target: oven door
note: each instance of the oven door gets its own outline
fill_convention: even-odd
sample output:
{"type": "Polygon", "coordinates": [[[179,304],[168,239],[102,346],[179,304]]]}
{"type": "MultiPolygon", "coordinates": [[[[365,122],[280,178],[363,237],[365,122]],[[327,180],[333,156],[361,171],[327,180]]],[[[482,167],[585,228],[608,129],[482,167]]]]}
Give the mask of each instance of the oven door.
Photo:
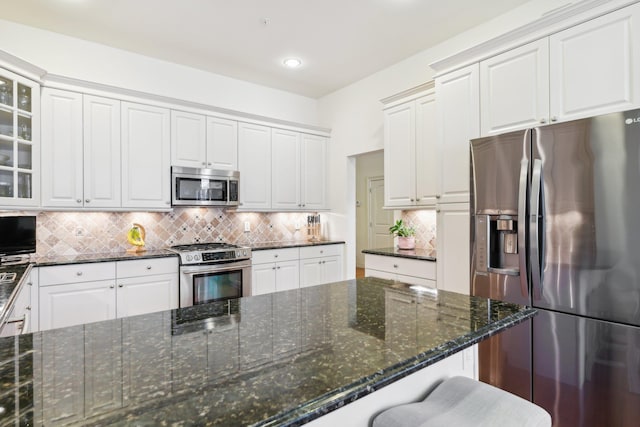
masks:
{"type": "Polygon", "coordinates": [[[180,271],[180,307],[185,307],[238,298],[251,295],[251,264],[248,260],[236,262],[191,266],[181,266],[180,271]]]}

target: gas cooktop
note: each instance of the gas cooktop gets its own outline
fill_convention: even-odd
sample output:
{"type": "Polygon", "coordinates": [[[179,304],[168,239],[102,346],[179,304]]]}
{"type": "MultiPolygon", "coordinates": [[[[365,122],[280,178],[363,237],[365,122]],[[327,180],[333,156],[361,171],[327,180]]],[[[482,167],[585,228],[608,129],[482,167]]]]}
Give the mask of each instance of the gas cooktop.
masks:
{"type": "Polygon", "coordinates": [[[168,250],[179,254],[181,259],[181,264],[185,265],[190,264],[212,263],[239,260],[251,259],[251,249],[249,248],[222,242],[214,242],[210,243],[198,243],[172,246],[168,250]]]}

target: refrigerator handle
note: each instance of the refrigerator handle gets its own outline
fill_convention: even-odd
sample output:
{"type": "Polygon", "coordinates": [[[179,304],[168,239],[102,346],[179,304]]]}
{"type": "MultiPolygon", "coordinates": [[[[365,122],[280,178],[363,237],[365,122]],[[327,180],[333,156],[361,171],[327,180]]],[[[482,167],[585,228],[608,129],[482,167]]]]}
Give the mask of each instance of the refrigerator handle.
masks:
{"type": "Polygon", "coordinates": [[[523,159],[521,163],[519,184],[518,207],[518,242],[519,264],[519,271],[522,297],[528,298],[528,275],[526,253],[526,210],[527,200],[528,178],[529,163],[528,159],[523,159]]]}
{"type": "Polygon", "coordinates": [[[540,222],[542,184],[542,161],[536,158],[533,163],[532,179],[532,183],[530,201],[530,215],[529,219],[530,235],[530,246],[531,250],[530,255],[531,270],[533,291],[533,299],[540,299],[542,295],[542,284],[541,261],[540,253],[542,249],[540,243],[540,222]]]}

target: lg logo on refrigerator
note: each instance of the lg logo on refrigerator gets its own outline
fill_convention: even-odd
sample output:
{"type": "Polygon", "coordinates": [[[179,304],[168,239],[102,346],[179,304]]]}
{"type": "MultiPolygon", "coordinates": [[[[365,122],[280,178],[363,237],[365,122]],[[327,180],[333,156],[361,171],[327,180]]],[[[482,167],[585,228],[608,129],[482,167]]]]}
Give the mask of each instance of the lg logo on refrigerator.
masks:
{"type": "Polygon", "coordinates": [[[640,123],[640,117],[636,117],[638,118],[629,118],[625,120],[625,124],[630,125],[636,123],[640,123]]]}

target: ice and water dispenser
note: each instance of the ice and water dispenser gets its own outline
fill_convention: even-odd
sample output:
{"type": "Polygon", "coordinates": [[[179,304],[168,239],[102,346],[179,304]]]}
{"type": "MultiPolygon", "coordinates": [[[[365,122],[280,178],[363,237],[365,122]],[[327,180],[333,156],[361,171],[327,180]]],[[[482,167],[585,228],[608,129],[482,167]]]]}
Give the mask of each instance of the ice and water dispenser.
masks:
{"type": "Polygon", "coordinates": [[[489,215],[475,214],[476,252],[476,273],[486,273],[490,272],[511,275],[519,275],[517,217],[508,215],[489,215]]]}

